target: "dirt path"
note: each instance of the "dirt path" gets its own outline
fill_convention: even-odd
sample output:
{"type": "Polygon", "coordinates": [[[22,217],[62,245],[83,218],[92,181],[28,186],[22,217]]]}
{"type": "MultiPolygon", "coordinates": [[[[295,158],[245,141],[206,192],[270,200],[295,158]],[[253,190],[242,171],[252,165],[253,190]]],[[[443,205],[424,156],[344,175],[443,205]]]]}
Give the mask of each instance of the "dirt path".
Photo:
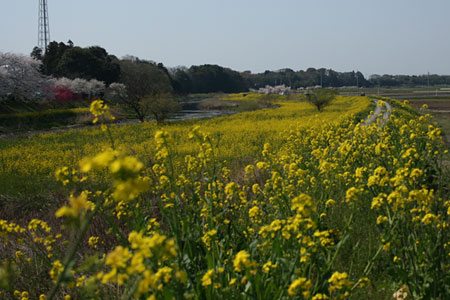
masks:
{"type": "Polygon", "coordinates": [[[387,121],[390,116],[392,109],[391,105],[387,102],[383,101],[385,105],[379,106],[378,104],[380,100],[376,99],[374,99],[374,101],[376,105],[376,107],[372,115],[371,115],[366,119],[362,125],[364,126],[368,126],[372,124],[379,116],[381,114],[382,114],[383,124],[387,121]]]}

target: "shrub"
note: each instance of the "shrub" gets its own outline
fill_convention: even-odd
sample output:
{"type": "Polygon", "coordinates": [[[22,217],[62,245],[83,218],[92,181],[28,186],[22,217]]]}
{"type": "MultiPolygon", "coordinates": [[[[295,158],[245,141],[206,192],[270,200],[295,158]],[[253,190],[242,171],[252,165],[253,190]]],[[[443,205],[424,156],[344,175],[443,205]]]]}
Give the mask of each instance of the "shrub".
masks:
{"type": "Polygon", "coordinates": [[[310,91],[308,92],[307,97],[308,101],[313,104],[317,108],[320,113],[326,105],[327,106],[337,95],[337,90],[327,89],[317,89],[319,90],[310,91]]]}

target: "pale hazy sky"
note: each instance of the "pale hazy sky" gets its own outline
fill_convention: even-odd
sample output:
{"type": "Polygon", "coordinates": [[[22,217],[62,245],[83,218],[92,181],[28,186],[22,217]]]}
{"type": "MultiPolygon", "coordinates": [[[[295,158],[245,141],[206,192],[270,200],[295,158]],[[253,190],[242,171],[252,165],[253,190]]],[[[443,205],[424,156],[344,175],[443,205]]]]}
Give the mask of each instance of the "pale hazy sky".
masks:
{"type": "MultiPolygon", "coordinates": [[[[217,64],[241,71],[260,72],[288,67],[295,70],[324,67],[340,71],[358,70],[365,74],[423,74],[427,73],[450,74],[450,0],[324,0],[320,1],[286,0],[130,0],[126,1],[110,0],[48,0],[51,40],[67,42],[70,38],[77,46],[100,45],[111,54],[121,57],[128,54],[163,63],[169,67],[181,65],[217,64]]],[[[0,0],[2,15],[0,19],[0,51],[28,54],[37,43],[38,7],[39,0],[0,0]]]]}

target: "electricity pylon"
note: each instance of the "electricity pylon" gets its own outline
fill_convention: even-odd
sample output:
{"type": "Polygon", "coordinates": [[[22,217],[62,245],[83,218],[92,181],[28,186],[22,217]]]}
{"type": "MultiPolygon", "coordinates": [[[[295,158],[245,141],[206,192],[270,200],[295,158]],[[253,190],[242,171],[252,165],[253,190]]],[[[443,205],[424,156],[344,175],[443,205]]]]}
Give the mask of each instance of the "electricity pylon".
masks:
{"type": "Polygon", "coordinates": [[[43,52],[45,52],[47,48],[50,38],[49,22],[48,13],[47,0],[39,0],[39,14],[38,35],[38,47],[42,49],[43,52]]]}

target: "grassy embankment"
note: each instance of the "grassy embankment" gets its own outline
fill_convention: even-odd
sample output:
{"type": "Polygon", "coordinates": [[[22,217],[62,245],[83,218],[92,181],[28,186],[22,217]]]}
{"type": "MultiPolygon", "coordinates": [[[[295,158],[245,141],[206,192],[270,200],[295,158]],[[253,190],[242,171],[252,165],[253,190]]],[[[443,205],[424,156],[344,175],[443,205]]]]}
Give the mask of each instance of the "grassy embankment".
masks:
{"type": "MultiPolygon", "coordinates": [[[[51,297],[69,295],[73,298],[131,298],[260,299],[335,299],[348,296],[354,299],[391,299],[394,292],[403,286],[416,298],[447,298],[450,236],[448,232],[450,202],[446,193],[447,181],[438,162],[443,153],[440,131],[428,116],[422,116],[408,106],[392,100],[393,114],[383,127],[377,122],[365,128],[354,122],[355,114],[371,108],[367,97],[340,98],[319,114],[308,103],[284,102],[279,108],[235,115],[231,117],[174,124],[158,128],[152,123],[124,129],[112,126],[110,141],[99,132],[89,131],[72,132],[72,140],[81,132],[96,148],[83,148],[88,157],[78,166],[74,160],[61,160],[69,169],[61,169],[57,176],[74,195],[56,214],[67,224],[58,238],[59,226],[50,227],[43,221],[33,220],[26,229],[3,220],[0,235],[9,240],[8,251],[3,251],[2,283],[9,285],[3,295],[12,297],[30,294],[34,297],[44,293],[51,297]],[[99,150],[109,143],[123,151],[99,150]],[[231,162],[239,161],[233,172],[231,162]],[[145,134],[144,139],[136,140],[138,134],[145,134]],[[107,232],[97,229],[110,227],[107,232]]],[[[55,149],[64,134],[37,136],[55,149]]],[[[38,169],[33,160],[27,160],[20,170],[38,169]]],[[[27,141],[17,140],[3,149],[17,151],[17,145],[27,141]]],[[[36,142],[19,149],[36,148],[36,142]]],[[[59,155],[51,153],[54,163],[59,155]]]]}
{"type": "MultiPolygon", "coordinates": [[[[280,108],[261,110],[205,120],[197,120],[169,123],[161,127],[154,122],[116,126],[111,126],[111,132],[118,149],[134,154],[143,161],[147,161],[155,152],[154,133],[159,129],[166,129],[172,137],[177,159],[181,159],[188,154],[195,154],[195,142],[188,139],[188,131],[196,125],[206,128],[215,141],[216,151],[218,158],[229,161],[233,170],[258,158],[263,145],[268,142],[278,148],[283,144],[281,133],[297,126],[310,127],[326,122],[337,123],[349,114],[357,114],[368,105],[363,98],[340,99],[327,108],[323,113],[318,114],[313,106],[306,102],[284,101],[286,96],[280,96],[276,103],[282,103],[280,108]]],[[[44,134],[27,138],[20,137],[0,140],[0,170],[2,174],[0,178],[0,193],[4,203],[14,203],[28,207],[53,206],[51,193],[59,200],[64,193],[54,181],[54,171],[63,166],[75,166],[83,157],[94,154],[109,146],[109,138],[98,128],[86,128],[56,133],[44,134]]],[[[234,95],[226,100],[241,101],[234,95]]],[[[258,94],[244,98],[248,98],[259,99],[258,94]]]]}

